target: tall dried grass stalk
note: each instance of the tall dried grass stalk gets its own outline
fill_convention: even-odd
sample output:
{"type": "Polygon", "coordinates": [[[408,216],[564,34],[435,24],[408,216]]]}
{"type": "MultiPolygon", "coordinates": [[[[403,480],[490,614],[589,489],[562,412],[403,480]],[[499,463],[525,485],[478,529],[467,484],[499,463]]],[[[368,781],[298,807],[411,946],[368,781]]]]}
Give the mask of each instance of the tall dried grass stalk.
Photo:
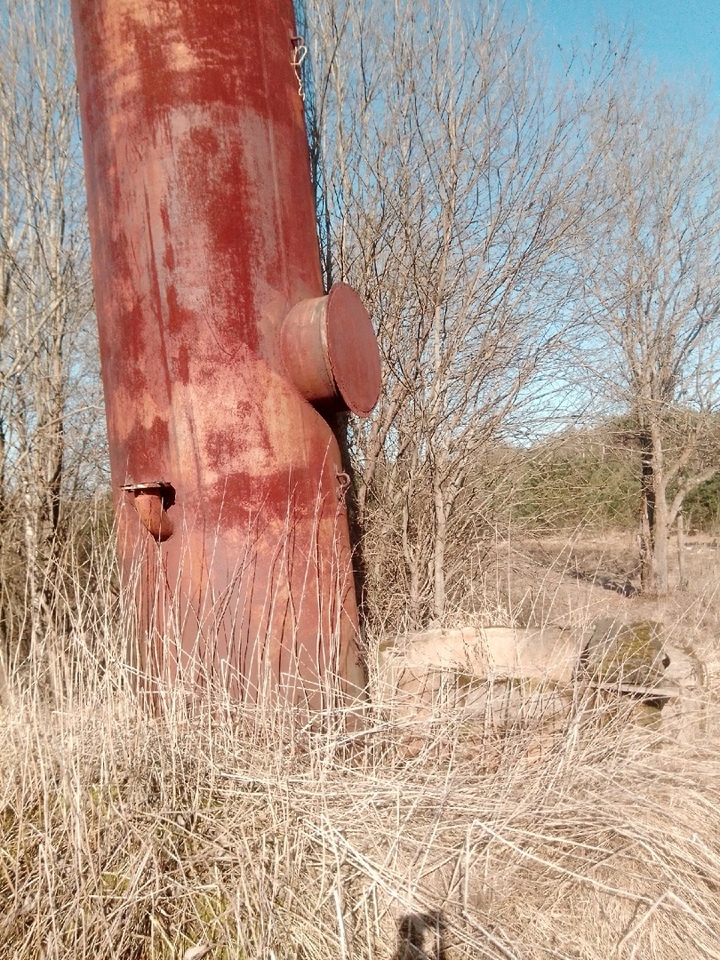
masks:
{"type": "MultiPolygon", "coordinates": [[[[498,762],[482,764],[485,730],[468,727],[451,709],[435,720],[410,756],[400,730],[370,705],[363,725],[347,724],[341,710],[313,718],[269,703],[244,708],[214,689],[198,704],[167,692],[163,714],[149,717],[139,707],[124,656],[132,638],[132,619],[118,594],[67,583],[63,602],[66,633],[48,637],[22,668],[9,671],[0,750],[0,958],[89,960],[192,957],[336,960],[505,957],[646,958],[720,957],[716,925],[720,906],[720,725],[713,705],[707,707],[704,732],[684,741],[630,724],[617,714],[607,722],[572,714],[549,747],[537,751],[531,726],[510,728],[494,744],[498,762]]],[[[97,552],[95,583],[114,583],[112,554],[97,552]]]]}

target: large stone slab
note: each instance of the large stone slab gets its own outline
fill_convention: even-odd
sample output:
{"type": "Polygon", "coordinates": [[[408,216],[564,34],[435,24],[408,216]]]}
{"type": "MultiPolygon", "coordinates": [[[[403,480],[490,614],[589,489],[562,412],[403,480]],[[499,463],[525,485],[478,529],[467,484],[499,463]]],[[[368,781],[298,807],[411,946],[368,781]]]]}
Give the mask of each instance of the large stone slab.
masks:
{"type": "Polygon", "coordinates": [[[579,698],[598,690],[659,708],[678,697],[682,688],[687,689],[692,670],[687,656],[665,643],[661,624],[651,621],[601,620],[584,630],[561,628],[462,627],[453,629],[434,629],[404,635],[381,645],[378,655],[377,694],[379,705],[397,718],[422,724],[449,708],[467,716],[481,716],[495,727],[535,718],[539,725],[568,714],[579,698]]]}

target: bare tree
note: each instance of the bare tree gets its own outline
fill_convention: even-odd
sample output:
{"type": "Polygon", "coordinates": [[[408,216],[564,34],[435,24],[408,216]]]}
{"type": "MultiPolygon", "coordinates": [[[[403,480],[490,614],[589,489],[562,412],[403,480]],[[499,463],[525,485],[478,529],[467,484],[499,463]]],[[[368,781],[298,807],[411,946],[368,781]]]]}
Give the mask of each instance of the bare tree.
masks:
{"type": "Polygon", "coordinates": [[[361,292],[375,320],[384,360],[385,391],[378,409],[367,425],[353,425],[358,473],[358,509],[367,531],[366,552],[374,582],[393,580],[408,599],[410,621],[442,619],[466,569],[479,513],[468,482],[491,443],[510,430],[523,428],[542,408],[541,394],[552,384],[551,360],[561,354],[575,279],[569,254],[583,221],[588,183],[581,156],[576,97],[546,76],[525,22],[507,17],[499,5],[467,5],[448,0],[398,4],[385,0],[307,0],[315,84],[314,113],[321,136],[330,280],[346,280],[361,292]],[[450,559],[451,544],[464,545],[450,559]]]}
{"type": "Polygon", "coordinates": [[[22,637],[32,643],[41,640],[51,618],[51,586],[54,581],[63,500],[87,474],[89,456],[82,446],[97,428],[98,370],[88,372],[87,360],[96,361],[91,323],[92,298],[69,15],[63,4],[42,0],[2,0],[0,13],[3,29],[0,41],[0,338],[0,522],[2,538],[1,620],[7,643],[22,637]],[[17,591],[22,584],[25,601],[17,605],[17,591]],[[68,445],[68,430],[72,438],[73,457],[68,445]]]}
{"type": "Polygon", "coordinates": [[[720,379],[720,182],[717,169],[718,140],[716,127],[702,99],[687,92],[640,82],[629,68],[598,94],[591,113],[591,147],[599,158],[594,184],[598,192],[598,205],[584,252],[585,302],[592,325],[586,347],[594,387],[606,405],[629,415],[640,466],[640,554],[643,589],[663,595],[668,592],[668,536],[681,511],[686,494],[718,472],[717,421],[720,379]]]}

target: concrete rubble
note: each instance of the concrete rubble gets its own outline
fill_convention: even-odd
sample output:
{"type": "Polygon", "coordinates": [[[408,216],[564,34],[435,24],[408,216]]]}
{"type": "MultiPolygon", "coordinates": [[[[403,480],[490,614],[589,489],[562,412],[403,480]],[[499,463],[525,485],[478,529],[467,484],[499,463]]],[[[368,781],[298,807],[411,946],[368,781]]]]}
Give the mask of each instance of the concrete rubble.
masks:
{"type": "Polygon", "coordinates": [[[687,713],[686,704],[695,701],[702,684],[702,663],[666,640],[661,623],[646,620],[630,622],[599,620],[584,630],[562,628],[465,627],[410,633],[382,644],[378,654],[376,699],[382,711],[400,721],[427,723],[449,708],[468,718],[481,718],[495,728],[522,720],[542,726],[568,716],[575,706],[603,699],[637,707],[637,715],[657,719],[665,706],[664,716],[676,718],[687,713]]]}

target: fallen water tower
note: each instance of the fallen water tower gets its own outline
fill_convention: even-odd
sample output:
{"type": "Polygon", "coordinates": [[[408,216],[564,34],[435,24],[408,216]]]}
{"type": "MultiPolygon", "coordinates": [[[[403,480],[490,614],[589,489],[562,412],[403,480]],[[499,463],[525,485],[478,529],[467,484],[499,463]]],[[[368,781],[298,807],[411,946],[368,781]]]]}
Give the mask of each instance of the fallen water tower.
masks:
{"type": "Polygon", "coordinates": [[[346,504],[348,479],[332,423],[340,411],[369,415],[380,392],[380,360],[371,321],[358,296],[345,284],[323,290],[298,61],[299,45],[291,0],[72,0],[101,361],[123,576],[134,592],[142,624],[139,668],[152,682],[195,691],[216,685],[242,701],[268,696],[320,705],[329,687],[346,699],[364,686],[346,504]]]}

